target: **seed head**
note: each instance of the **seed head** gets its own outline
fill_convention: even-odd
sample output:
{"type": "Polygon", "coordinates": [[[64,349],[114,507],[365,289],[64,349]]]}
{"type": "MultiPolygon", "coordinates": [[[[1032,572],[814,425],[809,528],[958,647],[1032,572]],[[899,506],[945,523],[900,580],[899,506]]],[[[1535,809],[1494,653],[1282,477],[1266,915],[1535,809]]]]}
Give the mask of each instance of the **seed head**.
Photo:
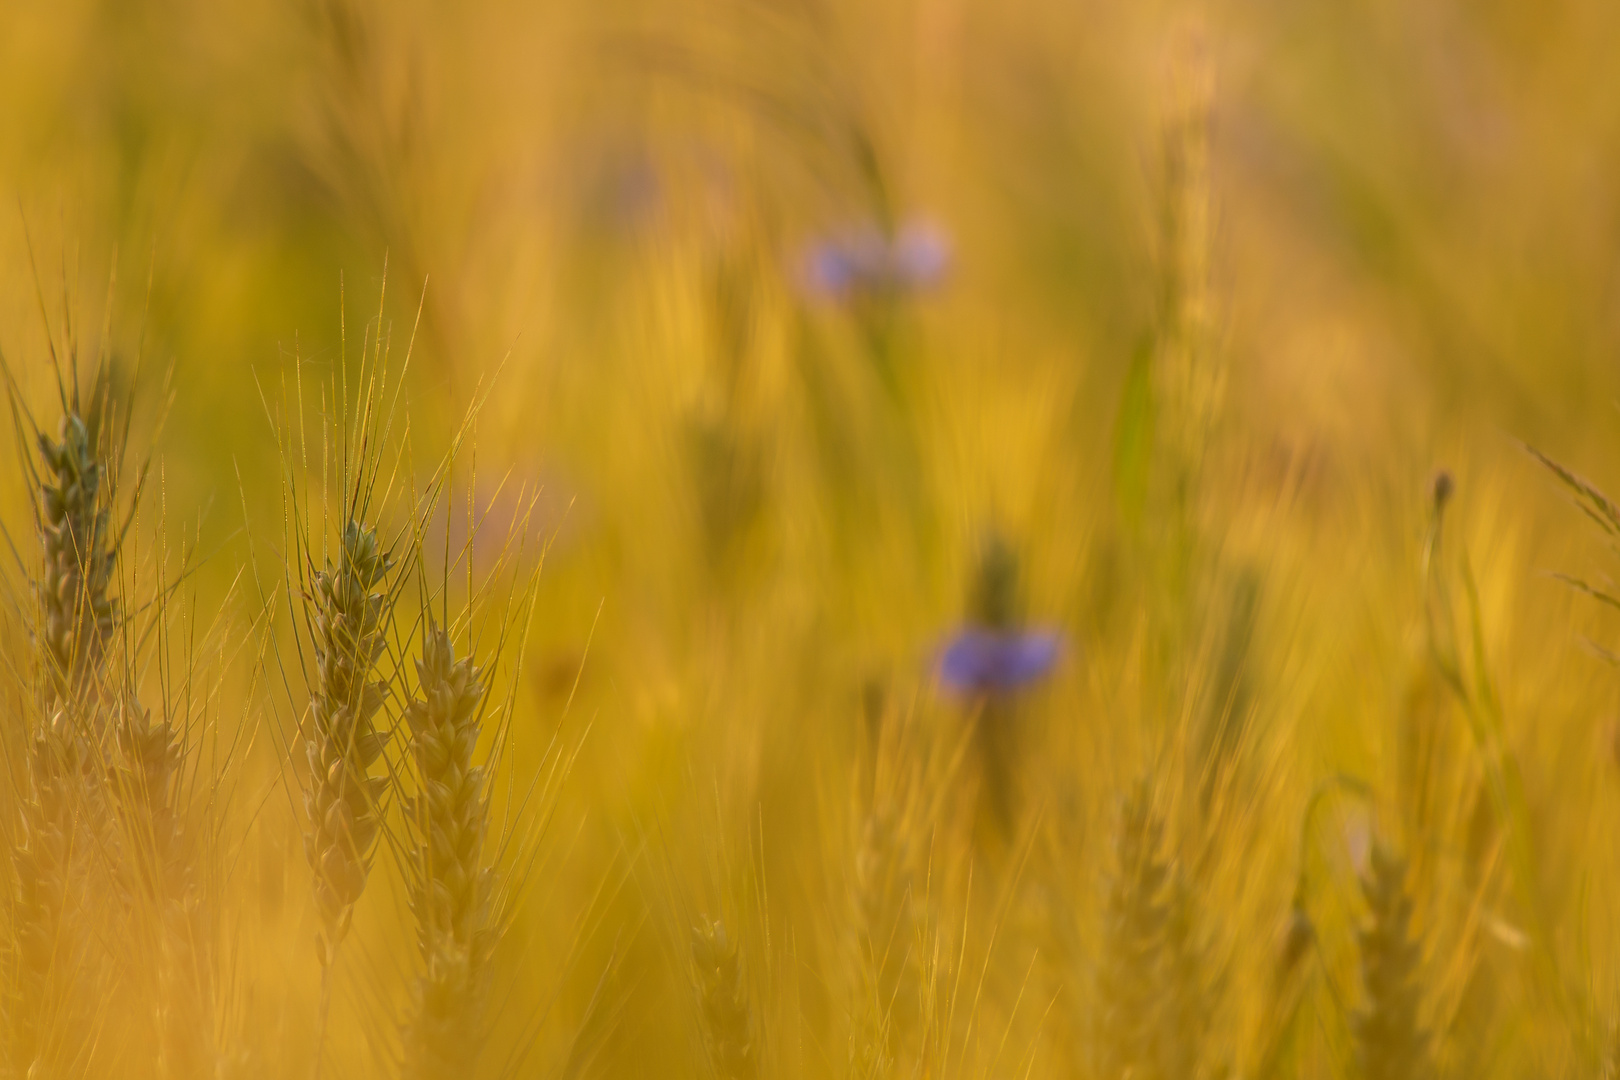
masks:
{"type": "Polygon", "coordinates": [[[394,560],[378,546],[375,531],[351,520],[344,529],[338,564],[329,561],[313,577],[308,617],[318,673],[311,705],[313,728],[306,750],[311,775],[304,803],[308,822],[304,849],[314,872],[316,900],[322,923],[320,945],[323,962],[329,964],[348,928],[352,909],[364,888],[380,826],[378,807],[389,781],[368,775],[386,745],[387,735],[376,730],[373,720],[389,695],[385,683],[374,678],[376,664],[385,646],[384,629],[390,614],[391,597],[384,586],[394,560]]]}
{"type": "Polygon", "coordinates": [[[751,1080],[759,1074],[747,988],[737,945],[728,936],[723,923],[704,919],[692,931],[692,953],[697,974],[705,1040],[716,1080],[751,1080]]]}
{"type": "Polygon", "coordinates": [[[412,1016],[407,1034],[411,1075],[428,1080],[452,1075],[478,1041],[487,961],[493,938],[490,923],[491,871],[482,865],[482,850],[489,823],[483,770],[472,763],[479,735],[484,686],[471,658],[456,659],[448,632],[430,624],[425,634],[421,658],[416,663],[420,693],[405,710],[419,787],[405,805],[415,856],[409,895],[424,969],[415,986],[412,1016]]]}

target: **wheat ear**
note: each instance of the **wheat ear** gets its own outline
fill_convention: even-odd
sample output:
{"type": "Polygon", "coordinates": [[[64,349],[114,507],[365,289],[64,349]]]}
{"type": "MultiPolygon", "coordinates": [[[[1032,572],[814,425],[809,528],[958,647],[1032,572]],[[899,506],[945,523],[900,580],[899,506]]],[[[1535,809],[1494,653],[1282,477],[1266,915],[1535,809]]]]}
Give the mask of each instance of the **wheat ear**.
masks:
{"type": "Polygon", "coordinates": [[[385,630],[390,617],[392,597],[384,586],[395,562],[379,545],[375,531],[352,520],[344,528],[338,560],[313,573],[308,615],[318,674],[312,702],[312,729],[307,745],[310,779],[304,800],[308,822],[304,848],[314,874],[314,892],[321,923],[318,942],[323,966],[329,968],[351,922],[353,907],[364,890],[380,828],[378,805],[389,781],[369,774],[385,747],[387,735],[376,730],[374,720],[389,694],[385,683],[374,678],[377,662],[386,645],[385,630]]]}
{"type": "Polygon", "coordinates": [[[1190,1080],[1198,1074],[1208,1020],[1208,996],[1194,934],[1192,897],[1177,865],[1163,855],[1163,824],[1152,808],[1150,786],[1141,783],[1124,804],[1115,843],[1116,871],[1105,903],[1104,950],[1098,986],[1103,1012],[1099,1034],[1103,1076],[1114,1080],[1126,1076],[1148,1080],[1190,1080]]]}
{"type": "Polygon", "coordinates": [[[713,1074],[719,1080],[753,1080],[759,1073],[751,1010],[744,972],[738,946],[728,935],[722,922],[705,920],[692,930],[692,952],[697,973],[705,1041],[713,1074]]]}
{"type": "Polygon", "coordinates": [[[108,471],[99,451],[97,434],[73,411],[63,416],[58,440],[40,434],[38,442],[47,472],[40,477],[40,528],[44,559],[41,589],[44,650],[57,700],[72,697],[100,666],[115,627],[118,603],[108,594],[115,563],[116,547],[109,532],[109,514],[104,499],[108,471]]]}
{"type": "Polygon", "coordinates": [[[406,806],[413,842],[414,869],[410,898],[424,970],[415,986],[412,1016],[407,1034],[406,1077],[428,1080],[454,1075],[469,1059],[478,1040],[487,960],[493,936],[490,925],[491,874],[480,862],[489,822],[484,770],[472,763],[479,736],[484,685],[471,657],[456,658],[448,632],[429,623],[417,667],[420,691],[405,711],[419,787],[406,806]]]}
{"type": "Polygon", "coordinates": [[[1351,1023],[1358,1066],[1364,1080],[1413,1080],[1430,1075],[1428,1035],[1419,1023],[1421,949],[1412,932],[1413,904],[1406,891],[1406,862],[1380,842],[1372,847],[1370,864],[1361,886],[1372,917],[1359,934],[1362,978],[1367,999],[1351,1023]]]}

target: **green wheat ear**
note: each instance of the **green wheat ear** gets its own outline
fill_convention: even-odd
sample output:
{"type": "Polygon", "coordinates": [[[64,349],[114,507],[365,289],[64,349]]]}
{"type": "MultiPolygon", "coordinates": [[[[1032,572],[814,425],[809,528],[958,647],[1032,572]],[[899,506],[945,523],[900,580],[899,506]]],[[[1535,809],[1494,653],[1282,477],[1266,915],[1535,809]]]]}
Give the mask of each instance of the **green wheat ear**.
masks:
{"type": "Polygon", "coordinates": [[[74,411],[62,418],[59,439],[53,440],[41,433],[38,441],[45,468],[40,477],[40,524],[44,561],[41,589],[44,649],[57,699],[69,699],[99,667],[115,628],[118,602],[108,594],[117,552],[109,531],[107,468],[99,452],[97,436],[74,411]]]}
{"type": "Polygon", "coordinates": [[[304,801],[308,822],[304,849],[314,873],[314,889],[321,922],[319,942],[323,964],[329,967],[349,927],[353,909],[365,887],[380,827],[378,805],[389,781],[368,775],[386,745],[387,735],[376,730],[373,720],[387,698],[387,684],[374,679],[376,663],[385,647],[385,632],[391,613],[392,597],[385,585],[394,559],[378,545],[375,530],[352,520],[344,528],[339,561],[313,573],[308,615],[318,674],[312,702],[313,726],[307,749],[311,777],[304,801]]]}
{"type": "Polygon", "coordinates": [[[1411,929],[1413,905],[1406,891],[1406,862],[1380,842],[1373,846],[1369,869],[1361,885],[1371,913],[1370,923],[1359,933],[1362,976],[1366,997],[1365,1006],[1351,1020],[1357,1060],[1363,1080],[1412,1080],[1430,1075],[1429,1036],[1419,1024],[1421,948],[1411,929]]]}
{"type": "Polygon", "coordinates": [[[448,631],[429,624],[417,664],[421,695],[405,709],[420,792],[406,803],[415,863],[410,898],[424,970],[414,989],[413,1014],[407,1034],[406,1076],[425,1079],[451,1076],[471,1059],[479,1038],[486,969],[493,936],[489,924],[491,879],[481,860],[489,818],[483,770],[472,763],[479,734],[484,685],[470,657],[456,659],[448,631]]]}
{"type": "Polygon", "coordinates": [[[713,1074],[719,1080],[753,1080],[759,1073],[749,997],[738,947],[729,937],[722,922],[704,919],[692,931],[692,954],[697,974],[705,1041],[713,1074]]]}
{"type": "Polygon", "coordinates": [[[12,976],[7,1010],[12,1059],[24,1069],[46,1068],[53,1002],[61,979],[75,968],[86,947],[68,924],[80,892],[84,857],[100,847],[86,802],[95,796],[100,765],[85,725],[97,713],[103,664],[117,621],[117,601],[108,595],[117,551],[109,530],[110,487],[98,430],[70,409],[61,420],[58,439],[38,436],[43,467],[35,473],[37,522],[42,553],[37,657],[45,678],[48,720],[29,733],[17,838],[12,850],[10,943],[12,976]]]}

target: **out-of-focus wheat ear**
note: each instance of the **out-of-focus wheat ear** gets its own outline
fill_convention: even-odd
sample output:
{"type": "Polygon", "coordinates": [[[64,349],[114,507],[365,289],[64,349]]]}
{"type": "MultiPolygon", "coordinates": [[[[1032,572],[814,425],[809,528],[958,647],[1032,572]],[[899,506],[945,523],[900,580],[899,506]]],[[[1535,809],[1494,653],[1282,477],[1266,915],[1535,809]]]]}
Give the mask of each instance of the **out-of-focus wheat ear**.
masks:
{"type": "Polygon", "coordinates": [[[1170,1077],[1184,1077],[1190,1080],[1202,1075],[1212,1016],[1213,1003],[1199,931],[1194,892],[1178,867],[1172,867],[1167,898],[1167,916],[1164,955],[1165,973],[1163,1030],[1160,1043],[1165,1061],[1165,1074],[1170,1077]]]}
{"type": "Polygon", "coordinates": [[[1144,783],[1137,786],[1123,806],[1115,839],[1115,867],[1105,901],[1103,955],[1099,973],[1099,1002],[1102,1017],[1097,1031],[1103,1076],[1111,1080],[1128,1075],[1142,1075],[1152,1058],[1157,1029],[1160,955],[1167,918],[1164,900],[1169,874],[1158,853],[1162,840],[1162,827],[1151,808],[1149,787],[1144,783]]]}
{"type": "Polygon", "coordinates": [[[1597,1074],[1601,1080],[1617,1080],[1620,1076],[1620,1021],[1611,1020],[1605,1025],[1606,1029],[1603,1033],[1603,1043],[1600,1049],[1597,1074]]]}
{"type": "Polygon", "coordinates": [[[883,1024],[870,1026],[862,1038],[884,1037],[883,1057],[897,1057],[917,1033],[921,987],[915,944],[917,925],[914,912],[908,843],[902,811],[887,799],[874,806],[865,819],[856,855],[854,882],[858,961],[863,983],[860,997],[882,1013],[883,1024]]]}
{"type": "Polygon", "coordinates": [[[330,560],[312,574],[306,614],[318,672],[311,700],[312,722],[306,749],[310,773],[305,798],[306,822],[305,851],[313,872],[315,897],[320,921],[318,944],[323,968],[329,968],[350,924],[353,907],[364,890],[380,829],[379,805],[389,780],[369,775],[385,748],[387,735],[376,730],[374,720],[389,696],[386,683],[374,677],[392,613],[393,593],[385,586],[395,560],[379,544],[375,530],[351,519],[344,527],[337,564],[330,560]]]}
{"type": "Polygon", "coordinates": [[[413,1011],[407,1027],[404,1075],[415,1080],[434,1080],[455,1075],[475,1059],[481,1039],[482,1013],[491,943],[491,871],[481,863],[490,820],[484,770],[472,763],[480,733],[484,686],[471,657],[456,658],[448,630],[429,622],[418,662],[419,695],[405,710],[419,789],[404,807],[412,843],[410,899],[424,971],[413,988],[413,1011]]]}
{"type": "Polygon", "coordinates": [[[705,1044],[712,1073],[719,1080],[752,1080],[759,1075],[759,1057],[749,994],[740,951],[720,921],[703,919],[692,930],[692,953],[699,993],[705,1044]]]}
{"type": "Polygon", "coordinates": [[[158,1072],[165,1076],[205,1076],[211,1074],[218,1059],[213,1038],[210,962],[195,920],[203,884],[195,850],[177,799],[186,754],[182,734],[169,719],[155,715],[128,691],[113,709],[110,726],[113,748],[108,770],[113,803],[118,818],[121,883],[144,925],[137,978],[150,989],[158,1072]]]}
{"type": "Polygon", "coordinates": [[[76,412],[64,414],[56,441],[41,433],[38,442],[45,469],[39,475],[39,521],[44,560],[41,584],[42,643],[54,694],[59,701],[83,694],[87,681],[100,667],[115,628],[118,602],[108,594],[115,567],[116,543],[110,529],[108,472],[97,430],[88,427],[76,412]]]}
{"type": "Polygon", "coordinates": [[[1042,889],[1045,908],[1044,931],[1040,940],[1040,955],[1056,995],[1057,1006],[1050,1030],[1054,1036],[1057,1061],[1053,1075],[1073,1078],[1089,1075],[1089,1057],[1083,1034],[1090,1024],[1089,1003],[1083,989],[1082,931],[1071,891],[1057,873],[1047,873],[1042,889]]]}
{"type": "Polygon", "coordinates": [[[1255,1074],[1261,1080],[1266,1080],[1283,1075],[1298,1039],[1310,967],[1308,961],[1317,941],[1317,931],[1306,905],[1306,881],[1301,873],[1287,917],[1283,921],[1276,948],[1269,989],[1268,1022],[1269,1027],[1255,1074]]]}
{"type": "Polygon", "coordinates": [[[1098,1034],[1102,1076],[1177,1080],[1198,1076],[1209,1019],[1209,994],[1194,933],[1192,895],[1176,867],[1164,854],[1163,825],[1152,805],[1150,784],[1141,782],[1123,805],[1116,838],[1114,875],[1105,901],[1103,954],[1098,987],[1101,1012],[1098,1034]]]}
{"type": "Polygon", "coordinates": [[[1362,890],[1370,911],[1370,921],[1358,934],[1365,1001],[1361,1010],[1350,1019],[1357,1061],[1362,1080],[1410,1080],[1431,1075],[1429,1036],[1420,1023],[1421,991],[1421,949],[1412,929],[1413,904],[1406,890],[1406,861],[1382,843],[1374,843],[1362,890]]]}
{"type": "Polygon", "coordinates": [[[125,693],[112,712],[113,754],[109,769],[114,795],[131,849],[128,860],[141,879],[138,884],[149,897],[163,907],[179,902],[184,883],[177,877],[184,870],[179,849],[179,824],[174,803],[175,788],[184,756],[179,733],[168,719],[153,719],[151,710],[143,706],[132,693],[125,693]]]}
{"type": "Polygon", "coordinates": [[[859,1002],[851,1037],[849,1060],[849,1074],[852,1080],[885,1080],[895,1072],[895,1057],[892,1051],[892,1027],[887,1009],[870,994],[859,1002]]]}
{"type": "Polygon", "coordinates": [[[82,741],[65,737],[56,725],[44,725],[30,746],[25,797],[22,806],[19,841],[12,852],[13,874],[10,920],[12,956],[11,991],[7,1012],[10,1059],[24,1077],[50,1067],[46,1059],[52,1024],[62,997],[60,982],[75,967],[82,945],[65,923],[75,894],[75,863],[81,860],[79,818],[86,766],[82,741]]]}

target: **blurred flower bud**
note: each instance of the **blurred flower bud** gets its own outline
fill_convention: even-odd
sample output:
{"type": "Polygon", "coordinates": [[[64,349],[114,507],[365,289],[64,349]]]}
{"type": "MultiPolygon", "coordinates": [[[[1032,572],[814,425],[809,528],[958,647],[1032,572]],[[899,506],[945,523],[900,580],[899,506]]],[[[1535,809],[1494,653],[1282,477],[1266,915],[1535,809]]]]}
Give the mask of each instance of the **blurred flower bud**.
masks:
{"type": "Polygon", "coordinates": [[[1432,501],[1436,513],[1442,512],[1454,492],[1454,479],[1450,471],[1442,468],[1435,473],[1432,483],[1432,501]]]}

